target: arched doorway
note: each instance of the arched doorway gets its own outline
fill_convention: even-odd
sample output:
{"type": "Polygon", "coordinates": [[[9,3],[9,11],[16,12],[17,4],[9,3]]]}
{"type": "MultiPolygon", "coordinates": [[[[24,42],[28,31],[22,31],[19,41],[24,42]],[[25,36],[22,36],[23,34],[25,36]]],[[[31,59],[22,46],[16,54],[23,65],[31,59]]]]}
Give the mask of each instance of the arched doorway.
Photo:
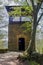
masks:
{"type": "Polygon", "coordinates": [[[18,43],[19,45],[19,51],[24,51],[25,49],[25,38],[19,38],[18,42],[19,41],[18,43]]]}

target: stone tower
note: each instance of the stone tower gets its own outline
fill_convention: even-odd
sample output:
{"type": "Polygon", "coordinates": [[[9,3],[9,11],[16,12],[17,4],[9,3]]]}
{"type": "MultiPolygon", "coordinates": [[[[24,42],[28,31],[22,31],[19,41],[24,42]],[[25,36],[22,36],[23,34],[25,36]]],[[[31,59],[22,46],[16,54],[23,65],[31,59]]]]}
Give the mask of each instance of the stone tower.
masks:
{"type": "MultiPolygon", "coordinates": [[[[26,30],[25,29],[25,27],[21,27],[25,22],[29,22],[29,18],[25,16],[19,16],[13,17],[15,16],[11,16],[10,15],[9,20],[8,33],[8,47],[10,51],[23,51],[27,48],[29,44],[30,36],[31,33],[27,32],[26,33],[22,31],[26,30]]],[[[8,13],[10,10],[14,10],[10,7],[14,7],[12,6],[8,6],[7,9],[8,13]]],[[[24,10],[23,8],[22,11],[24,10]]]]}

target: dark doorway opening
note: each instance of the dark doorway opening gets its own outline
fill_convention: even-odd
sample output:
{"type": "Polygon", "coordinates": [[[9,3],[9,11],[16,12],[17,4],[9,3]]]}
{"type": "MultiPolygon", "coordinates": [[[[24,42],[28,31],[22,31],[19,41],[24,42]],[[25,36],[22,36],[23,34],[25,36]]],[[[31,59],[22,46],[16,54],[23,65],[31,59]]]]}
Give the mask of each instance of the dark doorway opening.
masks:
{"type": "Polygon", "coordinates": [[[25,38],[19,38],[19,51],[24,51],[25,49],[25,38]]]}

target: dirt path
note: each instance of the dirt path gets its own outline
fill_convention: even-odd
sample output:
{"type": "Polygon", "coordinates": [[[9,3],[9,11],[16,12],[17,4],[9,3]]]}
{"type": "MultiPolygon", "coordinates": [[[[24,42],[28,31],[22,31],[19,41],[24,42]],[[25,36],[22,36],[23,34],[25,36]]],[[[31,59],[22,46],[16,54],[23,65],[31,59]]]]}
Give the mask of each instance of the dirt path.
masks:
{"type": "Polygon", "coordinates": [[[8,53],[0,54],[0,65],[31,65],[26,63],[28,62],[26,62],[26,61],[22,63],[23,62],[19,62],[19,60],[17,58],[19,54],[22,54],[18,52],[10,52],[8,53]]]}

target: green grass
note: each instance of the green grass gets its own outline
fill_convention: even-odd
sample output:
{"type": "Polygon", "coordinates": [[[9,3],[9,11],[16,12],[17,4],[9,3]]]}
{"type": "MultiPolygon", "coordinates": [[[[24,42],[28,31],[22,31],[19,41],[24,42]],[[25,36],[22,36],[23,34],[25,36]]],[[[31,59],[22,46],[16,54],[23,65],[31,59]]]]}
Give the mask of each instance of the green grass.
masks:
{"type": "Polygon", "coordinates": [[[39,64],[34,61],[30,61],[30,65],[41,65],[39,64]]]}

